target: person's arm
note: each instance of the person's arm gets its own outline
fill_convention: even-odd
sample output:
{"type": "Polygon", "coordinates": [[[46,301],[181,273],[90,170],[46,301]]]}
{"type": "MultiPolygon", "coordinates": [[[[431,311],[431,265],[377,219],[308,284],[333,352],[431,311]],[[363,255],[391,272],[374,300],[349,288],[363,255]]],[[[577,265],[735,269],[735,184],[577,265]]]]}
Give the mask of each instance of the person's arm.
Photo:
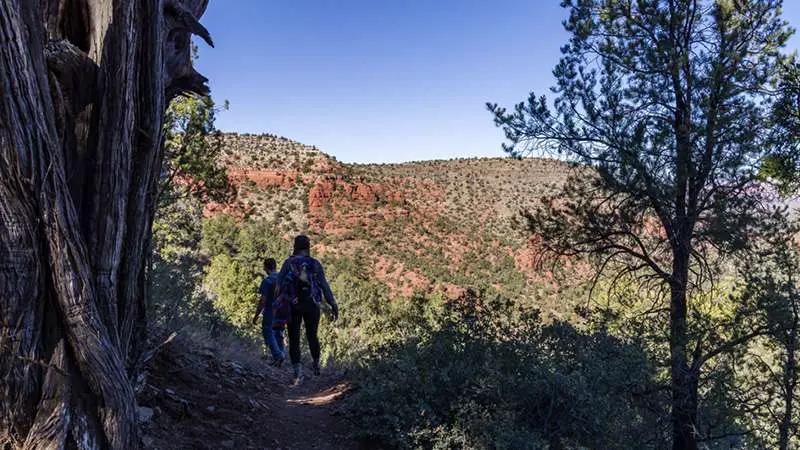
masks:
{"type": "Polygon", "coordinates": [[[325,275],[323,265],[317,260],[317,269],[319,277],[320,284],[325,298],[327,302],[331,307],[334,316],[334,320],[338,319],[339,312],[337,303],[325,275]]]}
{"type": "Polygon", "coordinates": [[[265,284],[268,282],[265,278],[262,282],[259,288],[260,298],[259,302],[257,306],[255,314],[252,320],[252,324],[256,324],[258,317],[263,310],[266,302],[265,289],[265,284]]]}
{"type": "Polygon", "coordinates": [[[260,300],[257,306],[257,308],[254,316],[251,322],[255,325],[257,322],[258,318],[265,306],[267,301],[267,297],[262,294],[260,297],[260,300]]]}

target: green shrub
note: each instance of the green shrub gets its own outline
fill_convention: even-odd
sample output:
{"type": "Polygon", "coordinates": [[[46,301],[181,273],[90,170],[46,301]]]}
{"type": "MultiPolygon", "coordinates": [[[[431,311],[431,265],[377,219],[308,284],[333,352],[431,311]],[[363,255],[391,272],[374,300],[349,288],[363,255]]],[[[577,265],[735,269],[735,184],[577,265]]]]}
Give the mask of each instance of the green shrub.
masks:
{"type": "Polygon", "coordinates": [[[152,261],[149,272],[150,294],[148,299],[147,312],[150,321],[158,327],[172,331],[192,329],[216,336],[222,333],[229,333],[233,330],[214,306],[205,289],[202,289],[203,269],[205,262],[197,246],[201,236],[202,205],[197,199],[190,197],[162,205],[158,210],[153,229],[153,246],[152,261]]]}
{"type": "Polygon", "coordinates": [[[444,301],[440,295],[435,295],[430,298],[415,297],[389,299],[388,289],[382,284],[368,280],[364,274],[358,275],[362,269],[355,268],[352,259],[338,260],[328,268],[333,290],[337,298],[341,313],[341,319],[331,326],[324,322],[320,329],[320,338],[323,344],[323,361],[333,362],[346,367],[354,367],[384,346],[414,338],[430,329],[437,320],[444,301]]]}
{"type": "Polygon", "coordinates": [[[268,222],[262,220],[237,222],[229,216],[220,215],[203,221],[202,250],[209,263],[205,270],[204,285],[211,294],[215,308],[219,313],[240,335],[254,339],[258,338],[261,329],[250,324],[259,298],[258,288],[263,275],[263,260],[267,257],[274,257],[280,264],[289,253],[290,247],[279,235],[277,230],[268,222]]]}
{"type": "Polygon", "coordinates": [[[207,268],[205,282],[208,288],[214,295],[214,305],[220,312],[225,320],[246,336],[254,338],[258,336],[258,330],[251,326],[251,321],[258,299],[257,290],[261,277],[253,268],[246,265],[240,260],[224,253],[213,257],[210,264],[207,268]]]}
{"type": "MultiPolygon", "coordinates": [[[[356,346],[365,349],[353,363],[352,375],[356,392],[352,411],[362,437],[377,440],[384,445],[401,448],[540,448],[544,447],[637,448],[658,446],[663,440],[664,401],[656,387],[654,370],[641,350],[605,334],[582,332],[565,323],[544,324],[536,311],[522,308],[514,302],[498,298],[487,302],[478,295],[470,294],[455,302],[423,302],[384,306],[367,306],[364,314],[358,313],[360,324],[356,346]],[[385,328],[369,330],[363,318],[375,312],[382,314],[385,328]],[[382,336],[392,336],[375,346],[364,344],[382,336]]],[[[366,319],[368,325],[376,319],[366,319]]]]}

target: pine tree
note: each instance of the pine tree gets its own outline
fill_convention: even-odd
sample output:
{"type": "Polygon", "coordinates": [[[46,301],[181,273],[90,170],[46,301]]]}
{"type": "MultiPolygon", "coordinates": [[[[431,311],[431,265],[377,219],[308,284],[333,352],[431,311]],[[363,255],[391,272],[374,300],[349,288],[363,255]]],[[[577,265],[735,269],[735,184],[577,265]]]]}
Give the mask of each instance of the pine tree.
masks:
{"type": "Polygon", "coordinates": [[[774,150],[768,135],[774,78],[782,58],[780,51],[792,32],[781,18],[781,0],[566,0],[561,3],[570,11],[565,26],[571,37],[554,72],[557,81],[553,106],[533,94],[511,112],[495,104],[487,105],[510,142],[505,149],[516,156],[538,150],[553,151],[583,166],[568,185],[569,198],[552,202],[530,217],[532,230],[542,235],[548,248],[562,255],[588,254],[597,257],[602,269],[616,267],[638,277],[646,277],[657,288],[664,288],[668,328],[673,449],[696,449],[698,444],[698,388],[704,363],[718,354],[744,342],[764,330],[743,331],[722,342],[692,323],[692,292],[713,281],[714,269],[711,259],[747,247],[763,212],[764,192],[758,185],[759,163],[774,150]]]}

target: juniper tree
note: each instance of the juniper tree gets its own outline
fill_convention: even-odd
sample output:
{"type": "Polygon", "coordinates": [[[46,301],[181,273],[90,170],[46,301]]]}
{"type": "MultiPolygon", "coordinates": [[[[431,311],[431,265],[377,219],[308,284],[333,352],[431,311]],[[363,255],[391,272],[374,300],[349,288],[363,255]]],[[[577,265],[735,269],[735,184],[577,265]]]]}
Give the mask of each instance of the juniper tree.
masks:
{"type": "MultiPolygon", "coordinates": [[[[191,196],[203,201],[228,202],[232,197],[232,188],[225,168],[219,161],[224,142],[222,134],[215,126],[216,116],[220,109],[209,95],[180,95],[172,101],[167,109],[164,120],[164,161],[158,191],[159,206],[167,205],[174,201],[191,196]]],[[[226,101],[221,110],[227,109],[226,101]]]]}
{"type": "Polygon", "coordinates": [[[139,369],[146,331],[145,301],[146,293],[145,268],[162,159],[162,120],[168,101],[183,92],[207,93],[206,80],[191,67],[190,34],[198,34],[210,43],[210,37],[199,21],[208,0],[84,0],[0,0],[0,323],[0,448],[135,448],[139,446],[133,381],[139,369]]]}
{"type": "Polygon", "coordinates": [[[152,322],[169,328],[179,321],[195,321],[200,327],[212,323],[211,304],[197,287],[202,284],[203,262],[199,248],[204,206],[209,201],[227,203],[232,198],[232,187],[220,159],[224,142],[222,134],[215,126],[215,116],[219,110],[209,95],[182,95],[172,100],[164,117],[164,159],[156,199],[157,208],[153,228],[148,286],[150,292],[147,311],[152,322]]]}
{"type": "Polygon", "coordinates": [[[594,171],[597,176],[588,176],[585,167],[567,184],[568,198],[550,202],[530,216],[532,230],[542,235],[546,248],[565,255],[585,254],[596,257],[602,271],[614,267],[637,277],[645,277],[664,291],[668,327],[672,444],[675,449],[696,449],[698,444],[698,387],[705,362],[765,331],[760,329],[735,330],[724,339],[714,330],[701,327],[692,318],[692,293],[712,282],[715,271],[711,259],[747,247],[763,213],[764,191],[757,186],[760,160],[772,151],[768,134],[774,77],[782,58],[780,51],[792,32],[781,18],[781,0],[566,0],[561,2],[570,12],[564,26],[571,36],[554,71],[556,83],[552,108],[544,97],[533,95],[510,111],[495,104],[487,105],[510,142],[503,147],[515,156],[535,151],[551,151],[594,171]]]}

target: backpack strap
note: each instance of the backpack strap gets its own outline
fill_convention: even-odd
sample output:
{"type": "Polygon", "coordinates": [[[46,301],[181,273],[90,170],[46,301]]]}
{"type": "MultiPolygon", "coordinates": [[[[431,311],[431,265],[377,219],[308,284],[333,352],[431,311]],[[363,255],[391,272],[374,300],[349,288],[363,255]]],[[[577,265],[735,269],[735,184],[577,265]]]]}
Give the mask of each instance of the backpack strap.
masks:
{"type": "Polygon", "coordinates": [[[298,269],[296,261],[297,257],[291,257],[289,261],[290,269],[292,273],[296,276],[299,276],[300,271],[298,269]]]}

